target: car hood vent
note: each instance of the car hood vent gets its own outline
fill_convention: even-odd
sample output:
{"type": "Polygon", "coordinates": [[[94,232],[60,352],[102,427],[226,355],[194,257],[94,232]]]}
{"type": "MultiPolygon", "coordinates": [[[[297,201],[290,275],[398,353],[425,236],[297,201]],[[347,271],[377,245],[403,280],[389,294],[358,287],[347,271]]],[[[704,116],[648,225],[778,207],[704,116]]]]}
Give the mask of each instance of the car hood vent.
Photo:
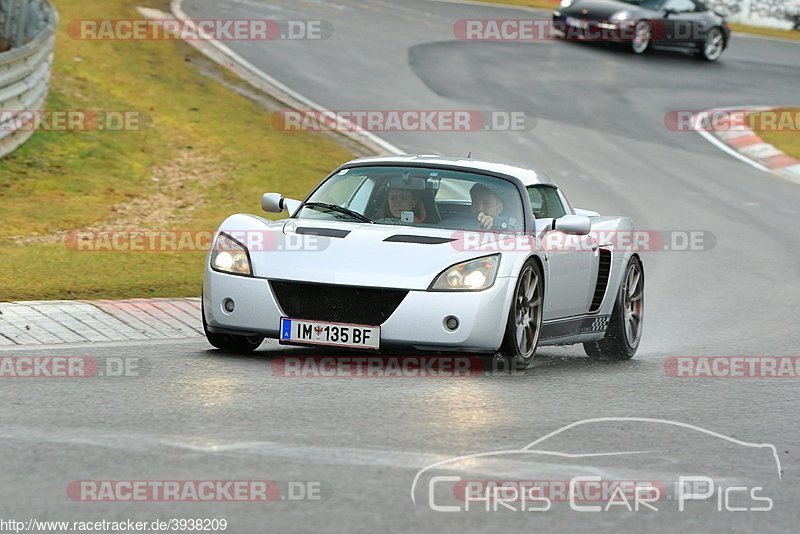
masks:
{"type": "Polygon", "coordinates": [[[345,238],[351,231],[346,230],[331,228],[303,227],[296,227],[295,234],[321,236],[335,238],[345,238]]]}
{"type": "Polygon", "coordinates": [[[418,235],[395,235],[385,239],[384,242],[395,242],[419,244],[433,244],[431,245],[448,243],[454,241],[454,239],[448,238],[428,236],[418,235]]]}

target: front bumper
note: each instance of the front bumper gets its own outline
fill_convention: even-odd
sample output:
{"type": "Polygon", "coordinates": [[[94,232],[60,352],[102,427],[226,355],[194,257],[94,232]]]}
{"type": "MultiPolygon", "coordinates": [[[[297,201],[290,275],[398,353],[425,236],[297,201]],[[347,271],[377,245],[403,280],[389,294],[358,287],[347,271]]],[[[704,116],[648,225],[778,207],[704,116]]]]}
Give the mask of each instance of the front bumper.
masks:
{"type": "MultiPolygon", "coordinates": [[[[510,302],[515,287],[514,278],[499,277],[491,288],[478,292],[435,292],[411,290],[392,314],[381,326],[381,346],[405,346],[433,350],[459,350],[475,352],[492,352],[500,347],[504,335],[510,302]],[[445,326],[446,317],[455,316],[459,321],[459,328],[450,332],[445,326]]],[[[280,318],[284,315],[267,279],[229,275],[207,269],[204,282],[203,301],[205,317],[209,330],[218,333],[258,334],[273,338],[279,335],[280,318]],[[223,302],[227,299],[234,300],[234,312],[226,312],[223,302]]]]}
{"type": "Polygon", "coordinates": [[[624,43],[632,41],[634,34],[634,22],[630,20],[614,21],[603,19],[586,19],[555,10],[552,15],[553,28],[564,38],[600,42],[624,43]]]}

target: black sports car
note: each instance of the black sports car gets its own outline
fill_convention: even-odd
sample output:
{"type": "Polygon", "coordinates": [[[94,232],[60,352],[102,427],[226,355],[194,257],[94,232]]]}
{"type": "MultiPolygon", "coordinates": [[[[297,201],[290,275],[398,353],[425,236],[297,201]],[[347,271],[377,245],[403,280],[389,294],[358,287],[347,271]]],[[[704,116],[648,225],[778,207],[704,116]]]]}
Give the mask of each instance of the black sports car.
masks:
{"type": "Polygon", "coordinates": [[[633,53],[642,54],[654,47],[689,51],[710,62],[718,59],[729,42],[731,31],[725,19],[698,0],[563,0],[553,15],[554,26],[563,33],[566,38],[620,42],[627,44],[633,53]]]}

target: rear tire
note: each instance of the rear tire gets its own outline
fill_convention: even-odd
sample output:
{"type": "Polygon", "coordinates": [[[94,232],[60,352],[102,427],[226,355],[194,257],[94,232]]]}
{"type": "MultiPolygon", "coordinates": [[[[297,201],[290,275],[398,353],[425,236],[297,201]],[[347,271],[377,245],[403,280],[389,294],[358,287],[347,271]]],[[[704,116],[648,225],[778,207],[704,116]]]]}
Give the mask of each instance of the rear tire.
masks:
{"type": "Polygon", "coordinates": [[[517,280],[513,299],[510,306],[502,352],[508,359],[512,369],[526,369],[533,360],[538,343],[542,324],[544,293],[544,286],[542,273],[538,263],[534,260],[529,260],[524,265],[517,280]]]}
{"type": "Polygon", "coordinates": [[[210,332],[205,318],[204,308],[204,304],[201,304],[201,313],[204,332],[208,342],[216,348],[226,352],[240,354],[247,354],[256,350],[264,340],[264,336],[254,335],[256,336],[243,336],[228,334],[219,334],[210,332]]]}
{"type": "Polygon", "coordinates": [[[644,274],[641,261],[636,257],[632,257],[629,263],[619,290],[607,331],[604,338],[596,342],[583,343],[584,349],[588,356],[595,359],[612,360],[627,360],[633,358],[638,348],[641,338],[644,309],[644,274]]]}

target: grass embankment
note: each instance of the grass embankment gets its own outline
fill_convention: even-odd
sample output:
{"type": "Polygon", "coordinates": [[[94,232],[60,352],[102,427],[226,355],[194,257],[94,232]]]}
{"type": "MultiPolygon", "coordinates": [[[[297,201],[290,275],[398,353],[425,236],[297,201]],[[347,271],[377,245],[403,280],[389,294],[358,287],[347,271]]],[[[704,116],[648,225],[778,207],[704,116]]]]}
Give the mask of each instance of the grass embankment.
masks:
{"type": "MultiPolygon", "coordinates": [[[[800,31],[765,28],[735,23],[731,23],[731,28],[734,33],[742,33],[800,41],[800,31]]],[[[481,1],[500,4],[537,8],[549,10],[555,9],[560,3],[560,0],[481,0],[481,1]]]]}
{"type": "Polygon", "coordinates": [[[749,116],[751,124],[758,136],[768,143],[785,153],[796,158],[800,159],[800,108],[782,108],[759,114],[754,114],[749,116]]]}
{"type": "MultiPolygon", "coordinates": [[[[95,41],[71,39],[66,30],[71,20],[84,19],[122,19],[141,18],[135,7],[149,3],[120,0],[59,0],[55,3],[60,13],[57,47],[47,111],[108,110],[141,112],[148,118],[139,131],[38,132],[20,149],[0,162],[0,242],[0,300],[146,297],[199,295],[204,252],[159,253],[123,252],[81,252],[64,245],[64,235],[77,230],[135,230],[148,229],[213,230],[224,217],[239,210],[258,214],[260,194],[276,190],[291,196],[303,196],[326,172],[352,156],[328,137],[308,132],[279,132],[271,126],[272,111],[227,88],[238,80],[214,67],[186,43],[175,41],[95,41]],[[212,72],[227,83],[222,84],[207,73],[212,72]]],[[[150,7],[168,10],[166,0],[150,0],[150,7]]]]}

